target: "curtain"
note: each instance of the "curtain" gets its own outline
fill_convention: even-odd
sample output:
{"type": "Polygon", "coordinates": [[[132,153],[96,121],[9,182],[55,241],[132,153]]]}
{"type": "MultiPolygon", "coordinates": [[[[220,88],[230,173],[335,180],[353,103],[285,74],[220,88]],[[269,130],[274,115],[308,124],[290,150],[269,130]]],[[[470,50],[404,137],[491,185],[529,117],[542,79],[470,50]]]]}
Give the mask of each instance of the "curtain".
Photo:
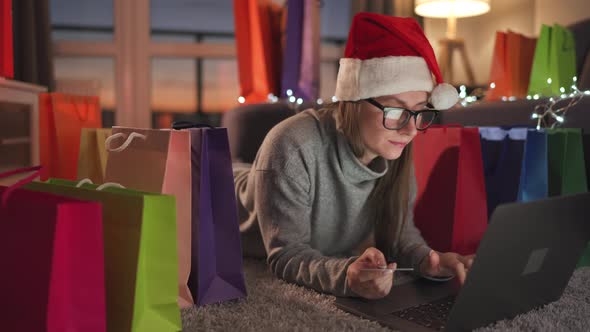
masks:
{"type": "Polygon", "coordinates": [[[47,87],[50,91],[54,91],[55,84],[53,62],[52,45],[49,6],[49,0],[13,0],[14,64],[15,80],[31,83],[47,87]]]}

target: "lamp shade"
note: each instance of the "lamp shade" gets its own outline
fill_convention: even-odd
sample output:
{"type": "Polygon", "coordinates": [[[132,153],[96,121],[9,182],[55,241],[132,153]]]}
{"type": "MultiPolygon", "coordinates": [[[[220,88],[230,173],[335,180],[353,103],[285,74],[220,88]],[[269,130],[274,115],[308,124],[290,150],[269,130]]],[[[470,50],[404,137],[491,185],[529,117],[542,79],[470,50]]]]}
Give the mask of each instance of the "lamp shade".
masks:
{"type": "Polygon", "coordinates": [[[490,9],[490,0],[416,0],[416,5],[415,10],[416,14],[425,17],[439,18],[458,17],[456,18],[481,15],[488,12],[490,9]]]}

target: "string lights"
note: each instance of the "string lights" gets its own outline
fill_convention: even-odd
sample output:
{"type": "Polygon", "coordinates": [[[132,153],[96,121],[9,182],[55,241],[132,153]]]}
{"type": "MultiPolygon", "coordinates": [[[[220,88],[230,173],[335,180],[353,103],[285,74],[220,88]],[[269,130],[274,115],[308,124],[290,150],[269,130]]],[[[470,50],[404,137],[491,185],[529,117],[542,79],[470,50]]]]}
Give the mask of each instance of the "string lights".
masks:
{"type": "Polygon", "coordinates": [[[537,120],[537,130],[544,128],[554,128],[561,125],[566,122],[566,115],[569,109],[575,105],[585,96],[590,95],[590,91],[580,91],[575,84],[571,86],[572,91],[569,95],[563,94],[557,98],[551,97],[547,103],[541,104],[536,106],[531,117],[533,120],[537,120]]]}

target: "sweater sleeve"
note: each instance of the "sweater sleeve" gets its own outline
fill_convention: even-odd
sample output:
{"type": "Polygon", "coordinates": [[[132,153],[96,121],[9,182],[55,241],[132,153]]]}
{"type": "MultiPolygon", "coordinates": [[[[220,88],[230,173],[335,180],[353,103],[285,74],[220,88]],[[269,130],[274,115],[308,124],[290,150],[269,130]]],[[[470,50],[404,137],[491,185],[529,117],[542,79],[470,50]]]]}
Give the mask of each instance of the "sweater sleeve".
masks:
{"type": "Polygon", "coordinates": [[[314,249],[310,246],[311,230],[311,223],[310,184],[305,169],[300,162],[288,164],[288,172],[270,169],[260,169],[256,170],[255,206],[263,239],[268,256],[268,262],[274,275],[288,282],[309,287],[321,292],[329,293],[339,296],[357,296],[347,287],[346,273],[348,267],[357,257],[341,258],[324,256],[320,251],[314,249]]]}

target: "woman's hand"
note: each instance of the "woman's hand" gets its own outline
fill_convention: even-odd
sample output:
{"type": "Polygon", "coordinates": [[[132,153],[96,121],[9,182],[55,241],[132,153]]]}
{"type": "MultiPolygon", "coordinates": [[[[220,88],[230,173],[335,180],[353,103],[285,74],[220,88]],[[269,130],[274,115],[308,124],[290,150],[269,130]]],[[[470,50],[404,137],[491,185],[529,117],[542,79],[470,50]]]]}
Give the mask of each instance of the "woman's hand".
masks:
{"type": "Polygon", "coordinates": [[[461,285],[465,282],[466,276],[474,261],[475,255],[466,256],[462,256],[456,253],[440,253],[432,250],[429,255],[420,263],[420,271],[422,274],[435,277],[440,276],[456,275],[461,285]]]}
{"type": "MultiPolygon", "coordinates": [[[[375,271],[362,271],[362,269],[378,269],[387,266],[386,261],[382,252],[372,247],[368,249],[347,268],[347,279],[348,285],[353,292],[362,297],[369,299],[378,299],[388,295],[393,285],[393,274],[391,270],[375,271]]],[[[397,264],[391,263],[386,268],[395,270],[397,264]]]]}

